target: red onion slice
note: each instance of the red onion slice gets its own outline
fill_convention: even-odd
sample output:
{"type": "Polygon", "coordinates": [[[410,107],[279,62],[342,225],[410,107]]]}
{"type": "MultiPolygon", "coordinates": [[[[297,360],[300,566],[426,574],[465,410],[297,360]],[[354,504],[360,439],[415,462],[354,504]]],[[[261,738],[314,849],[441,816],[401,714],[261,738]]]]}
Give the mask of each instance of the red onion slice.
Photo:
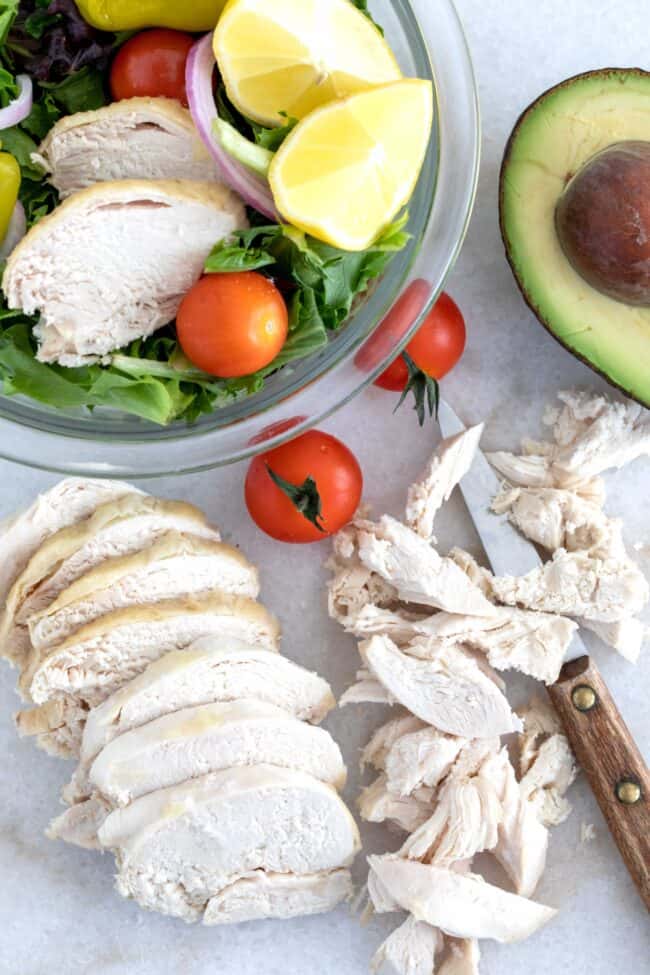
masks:
{"type": "Polygon", "coordinates": [[[0,130],[8,128],[18,124],[24,120],[31,112],[33,101],[33,87],[31,78],[28,75],[22,74],[15,77],[19,87],[19,95],[6,107],[0,110],[0,130]]]}
{"type": "Polygon", "coordinates": [[[186,65],[186,85],[189,108],[200,136],[219,167],[223,179],[249,205],[275,222],[279,222],[279,218],[268,183],[254,174],[249,169],[229,155],[218,143],[213,136],[213,125],[218,116],[212,88],[212,81],[215,59],[212,48],[212,34],[208,34],[196,43],[189,53],[186,65]]]}
{"type": "Polygon", "coordinates": [[[22,203],[18,200],[12,214],[6,235],[0,246],[0,261],[5,261],[10,254],[25,235],[27,228],[25,211],[22,203]]]}

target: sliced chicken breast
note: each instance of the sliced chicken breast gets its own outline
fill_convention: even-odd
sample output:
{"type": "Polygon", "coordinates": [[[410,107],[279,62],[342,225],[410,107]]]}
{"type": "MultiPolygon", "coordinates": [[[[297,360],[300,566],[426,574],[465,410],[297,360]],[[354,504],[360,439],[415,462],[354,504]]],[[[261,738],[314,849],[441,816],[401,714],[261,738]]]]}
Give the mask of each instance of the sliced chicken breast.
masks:
{"type": "Polygon", "coordinates": [[[552,919],[557,912],[553,909],[510,893],[485,882],[481,877],[473,874],[464,875],[435,866],[386,855],[368,857],[371,869],[392,898],[405,910],[410,911],[416,919],[437,927],[447,934],[459,938],[488,938],[504,943],[518,942],[530,936],[552,919]]]}
{"type": "Polygon", "coordinates": [[[479,424],[441,442],[424,472],[409,488],[405,521],[406,525],[428,541],[433,540],[433,527],[435,515],[443,504],[448,500],[455,487],[468,471],[471,466],[483,432],[484,424],[479,424]]]}
{"type": "Polygon", "coordinates": [[[99,838],[103,848],[115,851],[118,866],[117,889],[123,896],[133,898],[143,907],[190,921],[201,919],[211,899],[220,895],[226,888],[257,871],[301,876],[344,868],[349,865],[360,848],[359,832],[348,810],[332,788],[303,773],[260,765],[219,772],[141,797],[124,809],[114,810],[100,829],[99,838]]]}
{"type": "Polygon", "coordinates": [[[56,532],[46,539],[33,555],[10,589],[0,623],[0,644],[18,665],[23,666],[31,645],[27,623],[30,617],[46,608],[67,588],[81,576],[109,558],[115,558],[146,548],[168,531],[177,531],[216,541],[220,540],[219,532],[211,525],[200,510],[184,502],[162,500],[134,491],[115,500],[100,504],[90,516],[56,532]]]}
{"type": "Polygon", "coordinates": [[[81,752],[82,762],[89,766],[102,749],[116,737],[155,719],[197,705],[248,698],[275,705],[299,719],[319,723],[336,704],[330,688],[324,679],[278,654],[235,640],[217,636],[199,639],[188,649],[167,654],[148,666],[145,671],[89,713],[83,737],[81,752]]]}
{"type": "Polygon", "coordinates": [[[39,341],[38,360],[72,366],[92,362],[138,338],[149,335],[174,319],[183,297],[201,275],[206,258],[214,244],[247,224],[243,204],[221,184],[180,181],[133,180],[101,183],[73,195],[33,227],[9,257],[3,277],[3,288],[10,307],[41,315],[35,333],[39,341]]]}
{"type": "Polygon", "coordinates": [[[351,898],[353,891],[351,877],[347,868],[305,875],[287,874],[276,874],[259,871],[250,876],[235,881],[209,900],[203,915],[203,924],[212,925],[241,922],[266,918],[285,919],[328,912],[334,909],[338,904],[351,898]]]}
{"type": "MultiPolygon", "coordinates": [[[[33,555],[46,539],[60,530],[88,518],[99,506],[130,494],[142,495],[139,490],[124,482],[107,480],[97,480],[73,477],[65,479],[37,498],[31,506],[3,524],[0,529],[0,539],[3,555],[0,571],[0,602],[4,604],[10,589],[33,555]]],[[[7,654],[7,648],[3,648],[3,654],[7,654]]]]}
{"type": "Polygon", "coordinates": [[[150,604],[183,596],[198,596],[214,591],[256,598],[259,593],[259,576],[256,568],[233,546],[195,536],[171,532],[162,536],[149,547],[136,553],[104,561],[69,586],[45,609],[32,615],[28,621],[32,646],[41,658],[47,649],[65,640],[81,627],[114,610],[136,605],[150,604]]]}
{"type": "Polygon", "coordinates": [[[380,774],[373,783],[362,790],[358,799],[358,806],[361,817],[367,822],[379,823],[389,821],[408,834],[416,830],[430,817],[433,795],[431,791],[424,789],[420,795],[399,796],[389,791],[385,774],[380,774]]]}
{"type": "Polygon", "coordinates": [[[454,562],[447,558],[442,558],[428,542],[394,518],[384,515],[378,523],[359,522],[359,556],[363,564],[395,588],[400,598],[406,602],[428,605],[450,612],[481,616],[490,616],[495,612],[495,608],[454,562]]]}
{"type": "Polygon", "coordinates": [[[231,703],[206,704],[173,712],[117,737],[104,748],[94,761],[89,773],[90,785],[115,804],[122,806],[147,793],[225,768],[259,763],[302,770],[338,789],[345,785],[346,772],[340,750],[326,730],[298,720],[277,706],[259,701],[242,699],[231,703]]]}
{"type": "Polygon", "coordinates": [[[53,648],[29,676],[31,697],[36,704],[43,703],[61,694],[70,694],[92,706],[102,701],[129,680],[141,673],[148,664],[171,650],[187,647],[200,636],[212,634],[246,641],[262,646],[276,646],[279,636],[279,623],[261,604],[245,597],[213,593],[202,598],[184,598],[113,611],[83,627],[67,640],[53,648]]]}
{"type": "Polygon", "coordinates": [[[219,181],[219,171],[199,136],[189,111],[174,99],[138,97],[117,101],[96,111],[80,112],[66,116],[57,122],[40,145],[36,160],[46,168],[51,183],[55,186],[62,198],[100,182],[131,179],[219,181]]]}
{"type": "Polygon", "coordinates": [[[416,731],[402,735],[389,749],[384,762],[388,788],[390,792],[399,796],[408,796],[421,787],[434,788],[443,780],[458,757],[460,752],[467,743],[465,739],[445,734],[435,728],[427,726],[416,731]]]}
{"type": "Polygon", "coordinates": [[[439,652],[431,660],[419,660],[404,653],[387,637],[376,636],[360,646],[360,651],[374,677],[384,685],[395,699],[422,720],[444,732],[464,738],[490,738],[522,729],[521,721],[512,711],[504,695],[491,679],[484,674],[476,662],[457,648],[439,652]]]}
{"type": "Polygon", "coordinates": [[[598,622],[611,623],[634,615],[643,609],[650,595],[648,583],[640,569],[629,558],[595,558],[586,553],[579,552],[569,553],[560,548],[549,562],[521,577],[506,576],[494,578],[492,584],[495,595],[503,603],[544,612],[578,616],[598,622]]]}
{"type": "Polygon", "coordinates": [[[403,736],[412,734],[427,728],[426,723],[405,711],[404,713],[398,717],[392,719],[377,729],[364,749],[361,758],[361,770],[363,771],[368,764],[378,770],[385,771],[387,758],[393,747],[403,736]]]}

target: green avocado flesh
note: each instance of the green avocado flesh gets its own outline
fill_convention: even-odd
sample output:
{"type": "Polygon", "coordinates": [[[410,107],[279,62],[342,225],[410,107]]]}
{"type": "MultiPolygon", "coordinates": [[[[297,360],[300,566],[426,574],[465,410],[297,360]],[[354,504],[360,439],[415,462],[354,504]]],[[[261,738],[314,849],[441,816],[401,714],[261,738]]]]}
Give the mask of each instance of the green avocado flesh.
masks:
{"type": "Polygon", "coordinates": [[[597,291],[575,271],[562,250],[555,227],[555,209],[568,182],[592,157],[615,143],[631,141],[650,142],[650,73],[635,69],[610,69],[578,76],[544,94],[521,117],[508,144],[501,174],[500,201],[501,228],[509,260],[525,299],[547,329],[573,353],[641,403],[650,407],[650,308],[624,304],[597,291]]]}

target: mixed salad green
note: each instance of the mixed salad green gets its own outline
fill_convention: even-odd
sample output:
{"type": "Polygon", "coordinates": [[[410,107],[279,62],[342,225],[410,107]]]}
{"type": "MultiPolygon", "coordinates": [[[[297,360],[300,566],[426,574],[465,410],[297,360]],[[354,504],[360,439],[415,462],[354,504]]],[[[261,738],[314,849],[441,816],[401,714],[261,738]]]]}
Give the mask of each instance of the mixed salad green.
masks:
{"type": "MultiPolygon", "coordinates": [[[[340,328],[349,316],[356,298],[366,290],[371,280],[381,275],[396,252],[406,246],[405,217],[397,221],[364,253],[339,250],[288,227],[271,223],[249,207],[250,229],[216,245],[206,262],[206,273],[253,270],[279,281],[289,309],[289,338],[276,359],[266,368],[248,377],[220,380],[194,367],[185,357],[176,338],[174,323],[148,338],[138,340],[101,363],[73,368],[39,362],[33,330],[37,320],[0,302],[0,378],[4,395],[20,394],[59,409],[111,407],[163,425],[175,420],[194,421],[201,415],[260,390],[270,373],[327,346],[328,334],[340,328]]],[[[28,73],[34,85],[32,112],[19,124],[0,131],[2,149],[17,158],[22,178],[19,196],[29,228],[58,206],[58,196],[32,157],[47,132],[62,116],[98,108],[109,103],[108,69],[115,52],[131,34],[99,32],[85,23],[72,0],[0,0],[0,109],[18,96],[17,74],[28,73]]],[[[215,99],[220,118],[253,144],[274,153],[296,123],[288,117],[285,126],[269,129],[244,119],[229,102],[223,86],[218,86],[215,99]]],[[[365,0],[353,1],[367,13],[365,0]]]]}

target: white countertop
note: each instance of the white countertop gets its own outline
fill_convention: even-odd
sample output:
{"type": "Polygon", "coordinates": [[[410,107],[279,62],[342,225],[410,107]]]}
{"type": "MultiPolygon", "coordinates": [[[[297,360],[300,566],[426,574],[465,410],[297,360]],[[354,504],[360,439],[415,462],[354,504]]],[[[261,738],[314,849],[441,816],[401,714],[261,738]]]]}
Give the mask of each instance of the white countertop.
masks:
{"type": "MultiPolygon", "coordinates": [[[[144,913],[112,891],[112,859],[47,841],[42,831],[58,809],[57,793],[71,769],[16,738],[11,717],[17,706],[12,673],[4,666],[0,673],[0,731],[4,757],[0,771],[0,864],[0,975],[248,975],[365,975],[372,953],[398,920],[389,914],[362,928],[346,907],[325,917],[206,929],[144,913]]],[[[647,3],[640,0],[595,3],[585,0],[458,0],[475,59],[482,97],[484,158],[478,202],[468,241],[448,288],[466,313],[470,343],[461,367],[444,384],[444,393],[466,421],[488,420],[484,443],[490,447],[515,447],[521,435],[538,430],[542,411],[557,389],[573,385],[598,389],[602,382],[552,340],[525,309],[507,268],[498,234],[496,204],[497,176],[504,142],[519,111],[542,90],[573,73],[605,65],[648,65],[647,3]]],[[[552,834],[547,872],[537,897],[561,909],[557,919],[528,943],[510,947],[483,943],[482,975],[541,975],[546,972],[594,975],[616,972],[639,975],[647,970],[650,942],[647,916],[622,865],[586,783],[580,780],[573,789],[574,816],[552,834]],[[581,824],[595,824],[596,840],[581,844],[581,824]]],[[[243,467],[143,484],[164,496],[185,498],[203,507],[262,569],[263,598],[283,619],[285,653],[328,677],[339,694],[352,680],[358,661],[354,643],[325,617],[322,562],[328,546],[293,548],[269,542],[250,523],[242,499],[243,467]]],[[[434,423],[420,431],[408,406],[392,417],[392,395],[371,389],[326,425],[355,449],[365,471],[367,499],[379,510],[400,511],[408,481],[418,473],[437,437],[434,423]]],[[[629,725],[646,755],[649,749],[650,646],[636,669],[611,652],[590,643],[629,725]]],[[[628,543],[650,541],[650,461],[641,461],[609,479],[609,511],[624,518],[628,543]]],[[[358,790],[357,753],[381,718],[381,709],[369,706],[335,712],[328,724],[340,743],[352,772],[347,795],[352,802],[358,790]]],[[[0,462],[0,520],[58,478],[0,462]]],[[[440,546],[465,545],[481,554],[461,502],[455,496],[440,517],[440,546]]],[[[395,847],[397,838],[382,827],[362,829],[367,853],[395,847]]],[[[360,856],[355,873],[360,880],[366,871],[360,856]]]]}

